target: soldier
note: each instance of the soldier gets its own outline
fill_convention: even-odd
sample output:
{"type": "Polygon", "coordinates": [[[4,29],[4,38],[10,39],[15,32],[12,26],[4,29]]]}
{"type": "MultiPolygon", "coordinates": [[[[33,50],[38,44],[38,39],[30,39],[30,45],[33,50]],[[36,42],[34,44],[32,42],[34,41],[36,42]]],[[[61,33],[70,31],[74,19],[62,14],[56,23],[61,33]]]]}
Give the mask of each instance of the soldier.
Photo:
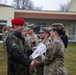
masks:
{"type": "Polygon", "coordinates": [[[29,28],[29,32],[28,30],[30,37],[30,47],[32,48],[38,45],[38,38],[34,31],[35,27],[34,24],[31,24],[27,27],[29,28]]]}
{"type": "Polygon", "coordinates": [[[6,43],[5,45],[6,39],[7,37],[12,28],[12,26],[5,26],[2,28],[3,36],[2,36],[4,48],[6,49],[6,43]]]}
{"type": "Polygon", "coordinates": [[[40,38],[42,41],[46,46],[46,48],[48,44],[49,45],[52,40],[51,41],[51,37],[50,36],[49,38],[50,34],[47,29],[50,27],[45,28],[47,27],[45,27],[43,28],[39,31],[40,33],[40,38]]]}
{"type": "MultiPolygon", "coordinates": [[[[40,31],[40,38],[45,45],[47,47],[51,42],[52,41],[50,37],[48,36],[50,35],[46,28],[41,28],[43,29],[40,29],[39,33],[40,31]]],[[[43,71],[44,73],[44,64],[41,64],[39,69],[39,66],[38,69],[37,75],[44,75],[43,71]]],[[[41,58],[39,57],[40,58],[39,61],[44,59],[44,55],[46,54],[42,55],[44,54],[41,54],[41,58]]]]}
{"type": "Polygon", "coordinates": [[[29,28],[27,26],[25,29],[24,27],[23,34],[23,35],[25,39],[29,46],[30,48],[30,35],[28,33],[29,28]]]}
{"type": "Polygon", "coordinates": [[[68,38],[66,34],[66,32],[62,23],[54,23],[50,26],[53,27],[55,27],[61,25],[62,27],[63,32],[62,33],[61,38],[64,44],[65,48],[67,48],[68,44],[68,38]]]}
{"type": "Polygon", "coordinates": [[[6,40],[7,53],[8,61],[8,75],[30,75],[30,74],[29,70],[30,71],[29,67],[31,67],[35,65],[36,64],[35,60],[33,60],[29,59],[29,55],[33,52],[32,51],[28,46],[25,40],[24,39],[23,35],[22,37],[22,32],[25,25],[24,26],[25,22],[24,19],[19,18],[15,18],[11,20],[11,21],[14,31],[10,32],[6,40]]]}
{"type": "MultiPolygon", "coordinates": [[[[47,49],[45,57],[45,61],[42,61],[42,63],[45,63],[45,67],[43,68],[45,68],[44,73],[44,75],[67,75],[67,72],[64,66],[64,60],[65,48],[63,43],[61,39],[61,37],[63,30],[62,31],[63,25],[56,23],[58,24],[55,23],[56,26],[55,27],[53,23],[52,25],[53,25],[51,28],[47,29],[50,33],[50,35],[53,41],[52,40],[51,45],[50,43],[47,47],[47,49]]],[[[40,63],[41,63],[41,62],[40,61],[40,63]]]]}

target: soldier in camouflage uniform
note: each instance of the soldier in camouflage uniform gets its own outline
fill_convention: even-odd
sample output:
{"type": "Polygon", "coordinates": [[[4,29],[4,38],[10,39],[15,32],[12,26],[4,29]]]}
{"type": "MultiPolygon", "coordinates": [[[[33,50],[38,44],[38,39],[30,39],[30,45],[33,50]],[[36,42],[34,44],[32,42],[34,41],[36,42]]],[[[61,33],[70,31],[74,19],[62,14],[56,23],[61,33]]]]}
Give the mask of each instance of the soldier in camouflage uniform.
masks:
{"type": "MultiPolygon", "coordinates": [[[[32,49],[38,45],[38,39],[37,34],[36,36],[34,29],[35,31],[35,27],[34,24],[31,24],[27,27],[29,28],[28,32],[30,36],[29,43],[30,48],[32,48],[32,49]]],[[[32,73],[32,75],[37,75],[37,71],[36,68],[35,68],[32,73]]]]}
{"type": "MultiPolygon", "coordinates": [[[[50,44],[52,40],[51,39],[49,36],[50,35],[46,28],[44,28],[40,29],[39,33],[40,31],[40,36],[41,42],[43,42],[44,43],[46,47],[50,44]]],[[[41,64],[39,69],[38,67],[38,70],[37,75],[44,75],[43,71],[44,73],[44,64],[42,64],[41,64]]],[[[44,55],[46,54],[42,55],[41,54],[42,58],[38,57],[41,59],[39,61],[44,59],[44,55]]]]}
{"type": "MultiPolygon", "coordinates": [[[[43,64],[44,63],[45,64],[44,69],[44,75],[67,75],[67,72],[64,66],[64,60],[65,48],[63,43],[60,37],[62,35],[63,29],[62,31],[63,25],[56,23],[55,25],[57,26],[54,26],[54,23],[52,27],[47,30],[50,32],[51,37],[53,41],[52,40],[51,45],[50,43],[47,47],[47,49],[45,57],[45,61],[42,61],[43,64]]],[[[40,63],[41,63],[41,62],[40,62],[40,63]]]]}
{"type": "Polygon", "coordinates": [[[47,29],[49,27],[45,28],[47,27],[43,28],[40,30],[40,38],[42,41],[46,46],[46,48],[48,44],[49,45],[52,40],[51,41],[51,37],[48,36],[50,35],[47,29]]]}
{"type": "Polygon", "coordinates": [[[28,33],[29,28],[27,26],[25,29],[24,27],[23,34],[23,35],[25,39],[29,46],[30,48],[30,35],[28,33]]]}
{"type": "Polygon", "coordinates": [[[10,32],[6,40],[7,51],[8,63],[8,74],[6,75],[30,75],[30,74],[29,70],[30,71],[29,67],[31,67],[35,65],[35,61],[30,59],[29,60],[29,56],[32,52],[32,51],[28,46],[24,38],[21,33],[22,33],[22,31],[25,25],[24,26],[25,21],[24,20],[19,18],[14,18],[16,19],[11,20],[14,31],[10,32]]]}
{"type": "Polygon", "coordinates": [[[28,26],[29,30],[28,30],[30,37],[30,43],[29,43],[31,48],[32,48],[38,45],[38,38],[34,31],[35,26],[33,25],[35,24],[31,24],[28,26]]]}
{"type": "Polygon", "coordinates": [[[2,36],[4,48],[6,49],[6,43],[5,45],[6,39],[7,37],[12,28],[12,26],[4,26],[2,29],[3,35],[2,36]]]}

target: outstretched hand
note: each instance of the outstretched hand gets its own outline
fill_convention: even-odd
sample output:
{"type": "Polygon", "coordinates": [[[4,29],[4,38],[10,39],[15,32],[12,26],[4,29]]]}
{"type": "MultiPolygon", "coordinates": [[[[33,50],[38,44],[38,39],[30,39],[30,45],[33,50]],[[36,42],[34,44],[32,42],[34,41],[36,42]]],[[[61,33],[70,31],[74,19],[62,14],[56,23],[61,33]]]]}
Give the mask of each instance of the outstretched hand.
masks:
{"type": "Polygon", "coordinates": [[[31,64],[29,65],[32,66],[32,67],[37,65],[38,63],[38,61],[36,60],[32,60],[31,64]]]}

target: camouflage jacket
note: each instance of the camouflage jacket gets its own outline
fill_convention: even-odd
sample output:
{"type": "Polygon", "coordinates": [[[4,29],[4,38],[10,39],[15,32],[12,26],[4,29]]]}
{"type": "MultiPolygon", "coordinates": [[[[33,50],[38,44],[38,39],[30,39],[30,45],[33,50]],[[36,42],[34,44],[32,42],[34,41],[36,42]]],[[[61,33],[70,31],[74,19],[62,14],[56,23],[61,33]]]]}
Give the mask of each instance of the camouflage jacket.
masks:
{"type": "Polygon", "coordinates": [[[22,33],[14,32],[10,32],[6,40],[7,51],[8,63],[8,75],[30,75],[29,70],[29,66],[31,62],[31,59],[29,59],[29,55],[33,52],[32,51],[28,46],[26,42],[21,34],[22,33]]]}
{"type": "MultiPolygon", "coordinates": [[[[37,73],[34,75],[44,75],[43,71],[44,73],[44,63],[42,63],[41,60],[42,62],[43,56],[41,59],[40,55],[38,61],[40,61],[41,62],[39,65],[40,67],[37,68],[37,73]]],[[[45,38],[42,42],[45,44],[46,48],[51,42],[51,39],[49,37],[45,38]]],[[[45,54],[44,53],[44,55],[45,55],[45,54]]]]}
{"type": "Polygon", "coordinates": [[[46,48],[51,42],[52,41],[50,37],[45,38],[42,42],[45,44],[46,48]]]}
{"type": "Polygon", "coordinates": [[[34,35],[30,35],[30,40],[29,44],[31,48],[37,46],[38,44],[38,38],[36,34],[32,34],[34,35]]]}
{"type": "Polygon", "coordinates": [[[61,39],[60,38],[56,39],[55,40],[51,42],[52,43],[47,46],[47,51],[45,56],[46,56],[45,62],[43,63],[45,63],[44,72],[45,75],[67,75],[66,68],[65,70],[64,63],[64,58],[65,48],[63,43],[61,39]]]}

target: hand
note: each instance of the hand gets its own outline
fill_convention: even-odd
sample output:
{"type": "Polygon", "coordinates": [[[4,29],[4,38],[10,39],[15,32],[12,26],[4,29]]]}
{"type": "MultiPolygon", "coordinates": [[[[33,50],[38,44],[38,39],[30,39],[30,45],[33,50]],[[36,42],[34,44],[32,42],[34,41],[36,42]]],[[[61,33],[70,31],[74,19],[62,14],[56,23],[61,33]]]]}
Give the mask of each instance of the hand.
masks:
{"type": "Polygon", "coordinates": [[[38,62],[37,60],[32,60],[31,64],[30,65],[30,73],[34,71],[35,69],[36,71],[36,66],[38,62]]]}
{"type": "Polygon", "coordinates": [[[42,53],[40,53],[41,59],[44,60],[45,60],[45,55],[42,53]]]}
{"type": "Polygon", "coordinates": [[[32,49],[33,51],[37,49],[37,47],[33,47],[32,49]]]}
{"type": "Polygon", "coordinates": [[[36,66],[38,62],[37,60],[32,60],[31,64],[29,65],[32,66],[36,66]]]}

